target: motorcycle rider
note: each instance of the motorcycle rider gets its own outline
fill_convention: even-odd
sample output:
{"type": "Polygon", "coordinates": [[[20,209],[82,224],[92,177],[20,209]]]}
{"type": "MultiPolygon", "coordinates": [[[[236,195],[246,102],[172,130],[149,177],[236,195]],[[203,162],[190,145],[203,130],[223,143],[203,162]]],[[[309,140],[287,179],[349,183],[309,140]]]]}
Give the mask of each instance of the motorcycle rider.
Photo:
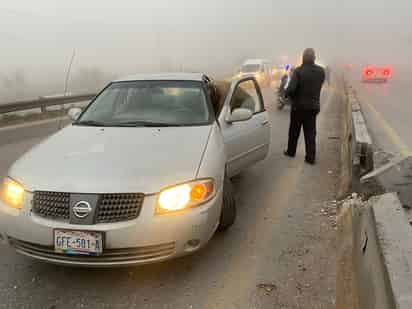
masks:
{"type": "Polygon", "coordinates": [[[287,98],[286,97],[286,90],[292,77],[294,71],[294,67],[290,67],[288,71],[282,76],[278,92],[279,106],[278,104],[279,109],[282,109],[285,105],[289,103],[287,98]]]}

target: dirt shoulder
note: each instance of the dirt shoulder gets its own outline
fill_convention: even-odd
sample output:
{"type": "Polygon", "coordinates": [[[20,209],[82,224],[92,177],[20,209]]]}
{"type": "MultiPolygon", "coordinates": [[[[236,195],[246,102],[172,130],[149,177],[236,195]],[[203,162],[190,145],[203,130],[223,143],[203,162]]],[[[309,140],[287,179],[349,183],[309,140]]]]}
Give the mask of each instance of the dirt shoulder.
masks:
{"type": "Polygon", "coordinates": [[[318,125],[318,163],[315,167],[304,166],[296,183],[291,185],[294,194],[289,202],[288,217],[289,224],[287,249],[283,251],[279,259],[279,267],[287,269],[278,280],[284,283],[279,286],[277,301],[278,308],[303,308],[307,309],[328,308],[336,308],[336,275],[337,253],[337,228],[336,223],[337,199],[340,183],[340,142],[341,118],[340,90],[334,86],[328,88],[328,97],[323,103],[318,125]]]}

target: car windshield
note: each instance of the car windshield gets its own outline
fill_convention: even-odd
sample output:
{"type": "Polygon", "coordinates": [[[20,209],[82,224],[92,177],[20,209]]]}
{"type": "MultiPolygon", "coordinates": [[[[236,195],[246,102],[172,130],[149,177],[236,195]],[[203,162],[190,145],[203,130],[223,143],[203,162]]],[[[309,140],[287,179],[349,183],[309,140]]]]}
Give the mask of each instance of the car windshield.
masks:
{"type": "Polygon", "coordinates": [[[191,81],[134,81],[130,82],[115,82],[109,85],[91,104],[85,111],[75,125],[99,126],[192,126],[209,124],[212,120],[212,113],[203,88],[201,82],[191,81]]]}
{"type": "Polygon", "coordinates": [[[241,71],[241,72],[245,73],[249,73],[258,72],[260,68],[260,65],[258,64],[250,64],[242,66],[241,71]]]}

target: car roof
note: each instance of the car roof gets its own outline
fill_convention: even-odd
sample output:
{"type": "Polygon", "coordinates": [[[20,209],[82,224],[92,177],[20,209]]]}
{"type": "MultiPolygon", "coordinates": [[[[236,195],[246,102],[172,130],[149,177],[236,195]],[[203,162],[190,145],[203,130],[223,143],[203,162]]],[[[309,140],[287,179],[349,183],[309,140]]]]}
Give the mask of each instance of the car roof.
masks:
{"type": "Polygon", "coordinates": [[[141,81],[145,80],[154,81],[158,80],[183,81],[204,81],[206,75],[203,73],[158,73],[154,74],[139,74],[128,76],[114,80],[114,82],[131,81],[141,81]]]}
{"type": "Polygon", "coordinates": [[[243,64],[243,65],[254,64],[259,64],[268,63],[269,61],[265,59],[250,59],[246,60],[243,64]]]}

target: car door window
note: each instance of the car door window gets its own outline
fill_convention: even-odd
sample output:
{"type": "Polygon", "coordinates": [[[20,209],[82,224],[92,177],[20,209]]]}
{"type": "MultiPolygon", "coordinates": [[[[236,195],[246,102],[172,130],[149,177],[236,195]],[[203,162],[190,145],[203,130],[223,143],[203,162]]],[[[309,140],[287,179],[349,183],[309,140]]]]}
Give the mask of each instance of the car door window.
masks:
{"type": "Polygon", "coordinates": [[[247,81],[240,82],[237,86],[232,97],[230,105],[232,111],[237,108],[245,108],[251,110],[253,114],[255,114],[264,111],[263,105],[261,101],[255,84],[253,80],[245,80],[247,81]]]}

